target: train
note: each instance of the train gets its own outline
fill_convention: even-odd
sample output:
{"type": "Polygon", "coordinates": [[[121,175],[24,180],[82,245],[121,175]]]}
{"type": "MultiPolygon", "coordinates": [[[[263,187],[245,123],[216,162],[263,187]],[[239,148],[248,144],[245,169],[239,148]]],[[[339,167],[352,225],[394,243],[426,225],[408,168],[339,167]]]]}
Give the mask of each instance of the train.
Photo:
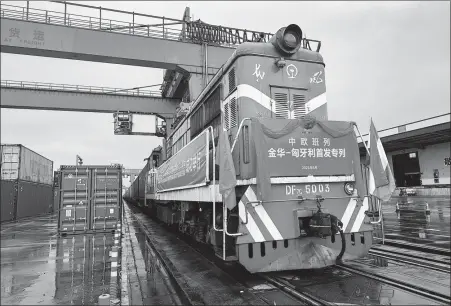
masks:
{"type": "Polygon", "coordinates": [[[355,130],[355,122],[328,120],[325,78],[325,63],[320,53],[321,42],[304,37],[301,28],[294,23],[278,30],[268,42],[245,42],[238,46],[232,55],[219,70],[186,112],[175,121],[172,131],[164,138],[163,145],[153,150],[145,167],[124,195],[124,199],[196,241],[210,245],[223,261],[237,262],[251,273],[290,270],[317,269],[333,265],[344,260],[364,257],[373,244],[373,227],[368,213],[370,209],[355,130]],[[318,44],[316,50],[311,47],[312,43],[318,44]]]}

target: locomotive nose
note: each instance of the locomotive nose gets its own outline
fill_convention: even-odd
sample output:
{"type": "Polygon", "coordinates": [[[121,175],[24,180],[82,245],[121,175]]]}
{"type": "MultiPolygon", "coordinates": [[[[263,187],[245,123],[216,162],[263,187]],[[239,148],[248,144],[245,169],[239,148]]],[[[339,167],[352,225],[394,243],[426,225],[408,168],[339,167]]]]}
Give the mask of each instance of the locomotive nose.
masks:
{"type": "Polygon", "coordinates": [[[298,25],[294,24],[291,24],[286,27],[279,29],[275,35],[271,38],[271,42],[276,49],[280,52],[285,55],[291,55],[298,51],[301,45],[302,39],[302,31],[298,25]]]}

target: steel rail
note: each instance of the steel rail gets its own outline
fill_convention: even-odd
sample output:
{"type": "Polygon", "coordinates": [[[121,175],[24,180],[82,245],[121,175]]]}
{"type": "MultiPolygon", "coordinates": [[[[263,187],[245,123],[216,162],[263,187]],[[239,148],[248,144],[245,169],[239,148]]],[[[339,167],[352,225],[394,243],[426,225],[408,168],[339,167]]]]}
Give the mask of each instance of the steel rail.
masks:
{"type": "Polygon", "coordinates": [[[259,275],[268,282],[275,286],[279,289],[297,299],[309,305],[318,306],[329,306],[334,304],[321,299],[310,294],[305,292],[300,292],[295,289],[295,287],[286,281],[281,279],[277,277],[273,277],[266,275],[259,275]]]}
{"type": "Polygon", "coordinates": [[[389,277],[379,275],[375,275],[365,271],[360,270],[356,268],[351,267],[345,264],[338,264],[337,267],[343,270],[356,274],[385,283],[392,286],[418,295],[438,302],[449,304],[451,303],[451,297],[440,293],[436,292],[417,286],[411,284],[403,281],[390,279],[389,277]]]}
{"type": "Polygon", "coordinates": [[[375,256],[382,258],[388,259],[408,264],[415,266],[429,269],[434,270],[441,272],[447,273],[451,272],[450,271],[449,265],[448,267],[443,267],[437,266],[432,263],[430,263],[425,260],[424,262],[413,260],[413,259],[406,256],[402,256],[390,254],[387,254],[383,252],[375,252],[370,250],[368,253],[375,256]]]}
{"type": "Polygon", "coordinates": [[[409,256],[405,256],[396,252],[389,251],[383,250],[373,250],[369,249],[369,254],[375,256],[388,259],[421,267],[431,269],[442,272],[449,273],[451,270],[450,264],[445,262],[436,260],[429,258],[426,260],[410,253],[409,256]]]}
{"type": "MultiPolygon", "coordinates": [[[[387,249],[383,249],[377,248],[373,250],[387,253],[391,253],[404,256],[406,254],[399,251],[387,249]]],[[[451,260],[445,261],[432,258],[427,258],[428,262],[432,261],[440,264],[449,265],[451,264],[451,260]]],[[[414,257],[420,259],[425,259],[422,256],[414,254],[409,254],[409,257],[414,257]]],[[[372,251],[372,249],[369,250],[372,251]]]]}

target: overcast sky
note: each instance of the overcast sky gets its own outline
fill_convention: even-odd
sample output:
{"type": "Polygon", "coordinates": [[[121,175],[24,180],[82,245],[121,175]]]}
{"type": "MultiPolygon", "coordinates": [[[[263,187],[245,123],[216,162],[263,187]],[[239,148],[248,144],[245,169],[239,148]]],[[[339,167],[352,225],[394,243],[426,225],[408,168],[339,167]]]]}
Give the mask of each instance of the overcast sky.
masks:
{"type": "MultiPolygon", "coordinates": [[[[333,120],[352,120],[358,123],[363,134],[368,132],[369,120],[371,115],[377,128],[382,129],[450,112],[450,5],[449,1],[399,2],[280,2],[237,2],[130,2],[126,1],[108,2],[92,2],[88,4],[181,19],[185,8],[189,6],[194,17],[208,23],[275,33],[277,29],[290,23],[298,23],[308,37],[322,41],[322,52],[326,65],[329,118],[333,120]]],[[[149,155],[152,149],[161,143],[161,139],[141,136],[117,136],[113,134],[113,114],[99,114],[1,109],[1,143],[21,143],[54,161],[55,169],[62,164],[74,164],[76,153],[83,157],[85,164],[108,164],[112,162],[122,163],[126,168],[143,168],[143,159],[149,155]]],[[[73,84],[126,88],[161,83],[163,70],[6,54],[1,53],[1,79],[73,84]]],[[[43,2],[31,2],[31,6],[53,10],[61,10],[61,5],[43,2]]],[[[84,14],[81,9],[72,13],[84,14]]],[[[24,2],[14,2],[19,5],[24,2]]]]}

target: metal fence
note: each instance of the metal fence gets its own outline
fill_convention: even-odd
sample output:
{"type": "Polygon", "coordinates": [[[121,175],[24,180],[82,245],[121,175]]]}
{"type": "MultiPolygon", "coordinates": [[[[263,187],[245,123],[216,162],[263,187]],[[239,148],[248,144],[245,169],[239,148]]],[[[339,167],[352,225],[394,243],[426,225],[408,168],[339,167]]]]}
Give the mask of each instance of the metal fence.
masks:
{"type": "Polygon", "coordinates": [[[8,80],[1,80],[1,87],[4,88],[22,89],[35,90],[58,91],[74,92],[81,93],[103,94],[120,95],[131,96],[154,97],[161,97],[161,91],[156,91],[144,90],[139,88],[123,89],[119,88],[101,87],[80,85],[60,84],[51,83],[33,82],[20,81],[8,80]]]}

